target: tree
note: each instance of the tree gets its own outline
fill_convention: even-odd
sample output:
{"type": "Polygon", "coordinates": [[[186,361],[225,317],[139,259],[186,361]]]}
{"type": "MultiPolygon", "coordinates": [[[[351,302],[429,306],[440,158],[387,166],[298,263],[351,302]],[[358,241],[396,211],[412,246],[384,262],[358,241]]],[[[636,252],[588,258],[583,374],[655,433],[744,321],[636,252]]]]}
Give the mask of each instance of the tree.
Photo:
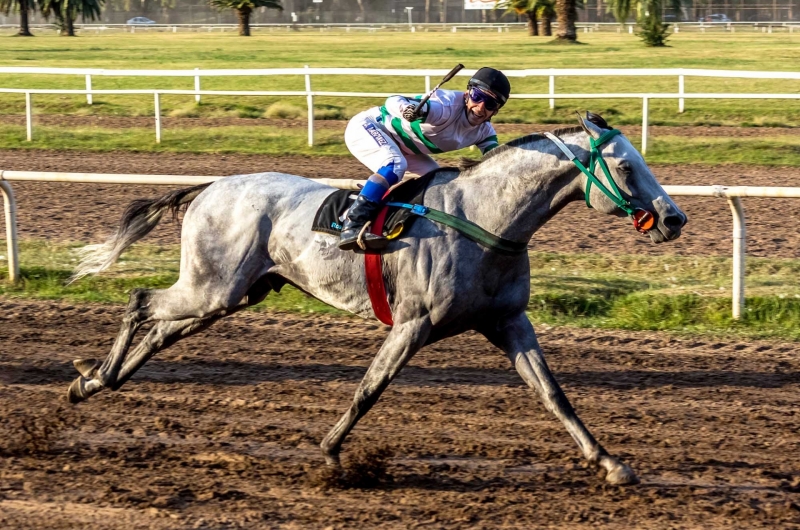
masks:
{"type": "Polygon", "coordinates": [[[78,16],[82,17],[84,21],[89,20],[95,20],[100,18],[102,7],[104,0],[41,0],[41,11],[47,18],[51,15],[55,16],[57,25],[60,29],[61,36],[75,36],[74,23],[78,16]]]}
{"type": "Polygon", "coordinates": [[[550,0],[501,0],[496,3],[495,9],[501,9],[505,10],[504,14],[510,13],[514,13],[520,16],[525,15],[527,18],[527,24],[529,36],[539,36],[538,19],[538,13],[542,4],[550,0]]]}
{"type": "Polygon", "coordinates": [[[539,6],[537,13],[542,26],[542,33],[546,36],[552,36],[552,21],[556,16],[555,4],[553,0],[538,0],[537,5],[539,6]]]}
{"type": "Polygon", "coordinates": [[[36,5],[35,0],[0,0],[0,12],[7,16],[13,11],[19,11],[20,17],[20,28],[17,34],[19,36],[34,36],[30,31],[29,22],[29,14],[36,10],[36,5]]]}
{"type": "Polygon", "coordinates": [[[250,17],[254,9],[261,7],[272,9],[284,10],[279,0],[209,0],[209,4],[213,7],[221,11],[227,9],[234,9],[237,13],[239,24],[239,36],[250,36],[250,17]]]}
{"type": "Polygon", "coordinates": [[[637,34],[647,46],[664,46],[669,34],[668,30],[669,26],[662,21],[662,13],[665,3],[669,2],[669,7],[680,17],[682,5],[682,0],[609,0],[608,9],[614,16],[618,23],[623,24],[635,9],[637,22],[641,29],[637,34]]]}
{"type": "MultiPolygon", "coordinates": [[[[564,42],[577,42],[577,33],[575,24],[577,20],[577,10],[578,4],[577,0],[556,0],[556,9],[558,24],[558,32],[555,39],[564,42]]],[[[630,1],[628,0],[619,0],[622,1],[630,1]]]]}

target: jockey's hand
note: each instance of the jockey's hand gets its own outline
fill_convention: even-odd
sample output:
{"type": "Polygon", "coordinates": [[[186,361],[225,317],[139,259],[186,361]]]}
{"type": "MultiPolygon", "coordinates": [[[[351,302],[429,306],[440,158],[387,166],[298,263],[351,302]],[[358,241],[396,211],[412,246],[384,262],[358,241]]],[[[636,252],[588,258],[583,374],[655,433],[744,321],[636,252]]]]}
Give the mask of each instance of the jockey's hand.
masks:
{"type": "Polygon", "coordinates": [[[421,106],[414,104],[408,104],[402,112],[402,116],[406,121],[411,122],[418,120],[422,115],[422,111],[421,106]]]}

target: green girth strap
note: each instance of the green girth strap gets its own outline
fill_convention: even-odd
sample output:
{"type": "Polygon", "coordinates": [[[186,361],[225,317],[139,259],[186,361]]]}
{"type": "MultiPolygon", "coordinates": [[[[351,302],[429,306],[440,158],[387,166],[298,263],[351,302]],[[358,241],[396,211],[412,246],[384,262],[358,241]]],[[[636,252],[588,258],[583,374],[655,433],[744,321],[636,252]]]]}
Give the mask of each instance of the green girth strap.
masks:
{"type": "Polygon", "coordinates": [[[386,206],[398,207],[408,209],[414,214],[453,228],[469,239],[502,255],[518,255],[527,252],[527,242],[517,242],[502,238],[490,233],[479,226],[467,220],[418,204],[412,204],[389,202],[386,206]]]}

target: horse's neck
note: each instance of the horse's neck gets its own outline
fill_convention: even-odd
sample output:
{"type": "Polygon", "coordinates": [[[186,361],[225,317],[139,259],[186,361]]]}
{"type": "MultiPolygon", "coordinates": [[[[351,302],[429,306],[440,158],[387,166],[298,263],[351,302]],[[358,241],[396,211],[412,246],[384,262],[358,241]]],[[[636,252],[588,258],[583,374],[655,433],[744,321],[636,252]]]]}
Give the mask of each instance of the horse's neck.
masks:
{"type": "MultiPolygon", "coordinates": [[[[574,164],[563,157],[552,142],[539,140],[498,154],[449,183],[447,192],[443,190],[448,212],[457,211],[471,221],[499,236],[516,241],[527,241],[546,222],[567,204],[582,197],[580,173],[574,164]]],[[[563,138],[571,144],[583,146],[585,140],[576,136],[563,138]]]]}

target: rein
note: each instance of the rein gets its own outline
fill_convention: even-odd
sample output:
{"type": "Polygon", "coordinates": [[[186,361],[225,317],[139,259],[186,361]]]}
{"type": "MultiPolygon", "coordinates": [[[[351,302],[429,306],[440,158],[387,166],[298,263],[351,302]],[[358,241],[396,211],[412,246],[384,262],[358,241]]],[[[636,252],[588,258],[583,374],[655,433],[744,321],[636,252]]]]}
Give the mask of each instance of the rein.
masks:
{"type": "Polygon", "coordinates": [[[653,214],[645,210],[634,208],[623,196],[616,183],[611,176],[609,169],[600,152],[599,148],[615,136],[621,134],[620,130],[612,129],[605,132],[596,140],[589,134],[590,148],[589,168],[586,167],[558,136],[548,132],[544,133],[580,170],[587,178],[587,183],[585,191],[585,200],[587,207],[591,208],[590,197],[591,185],[596,185],[615,205],[626,213],[633,221],[634,226],[640,233],[646,233],[654,224],[653,214]],[[611,189],[607,188],[594,174],[596,164],[599,165],[605,175],[611,189]]]}
{"type": "Polygon", "coordinates": [[[423,217],[450,227],[456,230],[469,239],[497,253],[508,256],[521,254],[527,251],[527,243],[508,240],[490,233],[476,224],[469,221],[423,205],[392,202],[388,202],[387,206],[403,208],[409,210],[412,214],[423,217]]]}

